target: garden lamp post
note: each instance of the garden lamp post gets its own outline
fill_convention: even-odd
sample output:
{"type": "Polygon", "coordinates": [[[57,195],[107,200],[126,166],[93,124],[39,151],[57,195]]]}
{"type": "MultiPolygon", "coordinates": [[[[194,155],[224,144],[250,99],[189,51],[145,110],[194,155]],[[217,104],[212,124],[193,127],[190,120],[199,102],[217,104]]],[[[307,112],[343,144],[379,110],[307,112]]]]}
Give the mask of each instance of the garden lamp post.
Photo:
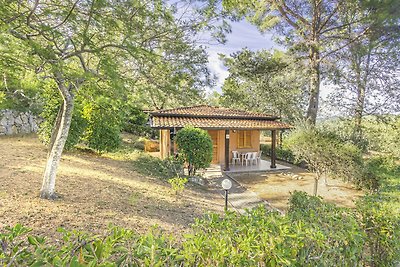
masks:
{"type": "Polygon", "coordinates": [[[228,205],[228,190],[231,189],[232,185],[232,182],[228,179],[224,179],[221,184],[223,189],[225,190],[225,211],[227,211],[228,205]]]}

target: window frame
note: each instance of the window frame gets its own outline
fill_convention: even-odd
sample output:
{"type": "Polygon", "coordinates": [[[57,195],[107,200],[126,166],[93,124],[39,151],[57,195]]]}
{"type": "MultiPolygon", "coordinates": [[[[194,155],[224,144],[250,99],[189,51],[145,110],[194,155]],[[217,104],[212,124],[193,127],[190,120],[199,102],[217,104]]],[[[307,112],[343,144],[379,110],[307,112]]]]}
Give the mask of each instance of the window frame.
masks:
{"type": "Polygon", "coordinates": [[[237,147],[241,149],[248,148],[252,148],[252,131],[250,130],[238,130],[237,133],[237,147]],[[241,139],[240,136],[242,132],[243,134],[243,144],[241,144],[240,139],[241,139]],[[249,144],[247,147],[246,144],[247,138],[249,138],[249,144]],[[247,136],[248,135],[250,136],[247,136]]]}

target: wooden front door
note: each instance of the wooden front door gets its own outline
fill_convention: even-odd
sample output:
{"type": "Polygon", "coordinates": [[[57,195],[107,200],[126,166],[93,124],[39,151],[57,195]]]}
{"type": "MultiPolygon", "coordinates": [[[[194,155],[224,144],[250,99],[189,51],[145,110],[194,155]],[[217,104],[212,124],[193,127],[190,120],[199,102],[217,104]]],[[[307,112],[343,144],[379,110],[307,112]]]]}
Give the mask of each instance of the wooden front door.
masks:
{"type": "Polygon", "coordinates": [[[213,154],[212,163],[219,163],[218,150],[218,131],[214,130],[213,131],[209,131],[209,134],[211,137],[213,145],[213,154]]]}

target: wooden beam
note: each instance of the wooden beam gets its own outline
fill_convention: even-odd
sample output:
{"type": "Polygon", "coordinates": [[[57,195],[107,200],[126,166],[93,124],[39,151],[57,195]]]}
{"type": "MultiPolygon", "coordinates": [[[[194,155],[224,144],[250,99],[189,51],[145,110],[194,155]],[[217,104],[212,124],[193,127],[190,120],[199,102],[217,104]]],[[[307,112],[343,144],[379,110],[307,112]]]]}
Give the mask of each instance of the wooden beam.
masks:
{"type": "Polygon", "coordinates": [[[174,134],[174,130],[172,127],[169,131],[169,135],[170,145],[168,156],[175,156],[174,150],[175,144],[175,140],[174,142],[175,137],[174,134]]]}
{"type": "Polygon", "coordinates": [[[230,136],[230,132],[227,128],[227,130],[225,130],[225,164],[224,169],[225,171],[229,171],[229,146],[230,136]]]}
{"type": "Polygon", "coordinates": [[[277,135],[276,130],[271,130],[271,163],[270,167],[272,168],[276,168],[276,140],[277,135]]]}

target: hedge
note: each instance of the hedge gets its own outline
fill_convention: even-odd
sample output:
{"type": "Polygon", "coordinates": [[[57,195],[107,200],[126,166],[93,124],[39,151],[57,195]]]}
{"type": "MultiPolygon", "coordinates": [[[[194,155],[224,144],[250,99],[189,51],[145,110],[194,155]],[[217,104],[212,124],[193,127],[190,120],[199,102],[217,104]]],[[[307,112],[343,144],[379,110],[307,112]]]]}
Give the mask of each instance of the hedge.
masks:
{"type": "Polygon", "coordinates": [[[190,233],[178,238],[165,234],[158,228],[152,228],[145,236],[126,229],[111,226],[107,235],[98,236],[81,232],[60,230],[63,238],[48,242],[45,237],[29,235],[30,229],[18,224],[0,231],[0,266],[7,266],[397,266],[400,262],[400,215],[380,202],[367,198],[357,205],[357,209],[353,210],[325,203],[320,198],[309,196],[305,193],[295,192],[290,201],[290,207],[287,215],[282,215],[276,212],[267,211],[264,207],[259,207],[244,214],[229,212],[222,216],[211,212],[195,222],[190,233]]]}
{"type": "MultiPolygon", "coordinates": [[[[290,150],[281,148],[280,147],[276,147],[276,155],[277,159],[288,162],[288,163],[295,164],[295,159],[294,155],[290,150]]],[[[271,156],[271,145],[267,144],[262,144],[261,143],[260,148],[264,155],[271,156]]]]}

